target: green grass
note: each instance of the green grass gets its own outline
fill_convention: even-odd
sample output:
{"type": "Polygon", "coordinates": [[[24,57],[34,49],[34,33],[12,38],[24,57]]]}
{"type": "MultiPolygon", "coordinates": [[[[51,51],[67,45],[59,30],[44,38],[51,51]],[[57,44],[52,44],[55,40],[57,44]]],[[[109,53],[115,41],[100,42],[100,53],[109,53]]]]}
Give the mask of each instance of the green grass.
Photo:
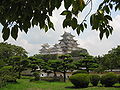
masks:
{"type": "MultiPolygon", "coordinates": [[[[23,78],[25,79],[21,79],[17,80],[19,82],[15,84],[14,83],[8,84],[6,87],[0,88],[0,90],[120,90],[120,88],[116,87],[101,87],[101,85],[98,87],[92,87],[91,85],[87,88],[83,88],[77,89],[72,87],[74,86],[69,82],[63,83],[65,82],[49,82],[41,81],[33,82],[29,82],[29,79],[23,78]]],[[[116,84],[116,86],[120,86],[120,84],[116,84]]]]}

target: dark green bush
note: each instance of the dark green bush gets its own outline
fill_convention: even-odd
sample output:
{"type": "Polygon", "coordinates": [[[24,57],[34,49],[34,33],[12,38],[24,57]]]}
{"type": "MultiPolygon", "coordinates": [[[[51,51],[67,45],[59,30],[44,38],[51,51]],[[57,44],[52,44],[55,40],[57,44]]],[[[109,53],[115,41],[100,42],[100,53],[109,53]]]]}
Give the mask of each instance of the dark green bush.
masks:
{"type": "Polygon", "coordinates": [[[110,87],[114,85],[116,82],[117,84],[117,75],[113,73],[108,73],[106,74],[101,77],[101,81],[100,81],[102,85],[106,87],[110,87]]]}
{"type": "Polygon", "coordinates": [[[91,75],[90,76],[90,81],[93,86],[97,86],[99,82],[100,78],[100,76],[98,75],[93,75],[95,74],[91,75]]]}
{"type": "Polygon", "coordinates": [[[88,87],[89,83],[89,75],[87,74],[75,74],[71,76],[69,77],[71,78],[69,78],[72,83],[72,85],[73,83],[75,87],[79,87],[83,88],[88,87]]]}
{"type": "Polygon", "coordinates": [[[34,80],[37,81],[41,78],[40,77],[39,72],[34,72],[33,75],[35,77],[34,80]]]}
{"type": "Polygon", "coordinates": [[[119,84],[120,82],[120,75],[118,75],[118,78],[117,76],[118,79],[119,84]]]}

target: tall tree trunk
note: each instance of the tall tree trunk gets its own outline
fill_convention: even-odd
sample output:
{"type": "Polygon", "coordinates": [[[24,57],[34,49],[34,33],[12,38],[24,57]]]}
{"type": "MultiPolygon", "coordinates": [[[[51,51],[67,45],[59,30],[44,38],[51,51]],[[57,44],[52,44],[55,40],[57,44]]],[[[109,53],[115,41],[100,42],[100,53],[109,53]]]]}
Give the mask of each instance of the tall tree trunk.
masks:
{"type": "Polygon", "coordinates": [[[54,70],[54,78],[58,77],[57,76],[56,72],[54,70]]]}
{"type": "Polygon", "coordinates": [[[19,74],[18,79],[22,78],[21,77],[21,71],[19,71],[18,74],[19,74]]]}

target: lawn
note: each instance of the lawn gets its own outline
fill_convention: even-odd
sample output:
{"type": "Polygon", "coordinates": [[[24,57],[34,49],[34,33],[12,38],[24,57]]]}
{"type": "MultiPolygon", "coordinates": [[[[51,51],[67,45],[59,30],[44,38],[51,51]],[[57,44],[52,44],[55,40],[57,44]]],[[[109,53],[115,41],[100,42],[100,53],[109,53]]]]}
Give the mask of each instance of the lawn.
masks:
{"type": "Polygon", "coordinates": [[[101,87],[101,85],[98,86],[100,87],[92,87],[91,85],[87,88],[81,88],[77,89],[73,87],[73,86],[69,81],[65,83],[63,82],[47,82],[43,81],[33,82],[29,82],[29,79],[20,79],[19,78],[18,83],[14,84],[13,82],[13,84],[9,84],[5,87],[4,88],[0,88],[0,90],[120,90],[120,84],[116,84],[116,87],[101,87]]]}

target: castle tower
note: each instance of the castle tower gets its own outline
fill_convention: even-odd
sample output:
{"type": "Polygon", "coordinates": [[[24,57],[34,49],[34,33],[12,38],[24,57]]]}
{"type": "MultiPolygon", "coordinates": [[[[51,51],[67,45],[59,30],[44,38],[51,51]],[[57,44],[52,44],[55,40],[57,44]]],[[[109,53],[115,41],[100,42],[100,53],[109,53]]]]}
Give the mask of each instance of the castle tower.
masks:
{"type": "Polygon", "coordinates": [[[72,39],[75,37],[70,33],[66,32],[62,35],[63,39],[59,40],[61,42],[59,44],[64,54],[69,53],[71,53],[72,50],[76,50],[80,48],[78,48],[77,40],[72,39]]]}
{"type": "Polygon", "coordinates": [[[83,50],[83,48],[78,47],[79,43],[78,45],[77,40],[74,39],[75,35],[74,37],[71,33],[66,32],[61,36],[62,38],[63,39],[59,40],[59,43],[54,45],[52,45],[54,46],[50,48],[48,44],[46,44],[42,45],[42,49],[40,50],[40,54],[67,54],[72,52],[70,51],[79,50],[83,50]]]}

